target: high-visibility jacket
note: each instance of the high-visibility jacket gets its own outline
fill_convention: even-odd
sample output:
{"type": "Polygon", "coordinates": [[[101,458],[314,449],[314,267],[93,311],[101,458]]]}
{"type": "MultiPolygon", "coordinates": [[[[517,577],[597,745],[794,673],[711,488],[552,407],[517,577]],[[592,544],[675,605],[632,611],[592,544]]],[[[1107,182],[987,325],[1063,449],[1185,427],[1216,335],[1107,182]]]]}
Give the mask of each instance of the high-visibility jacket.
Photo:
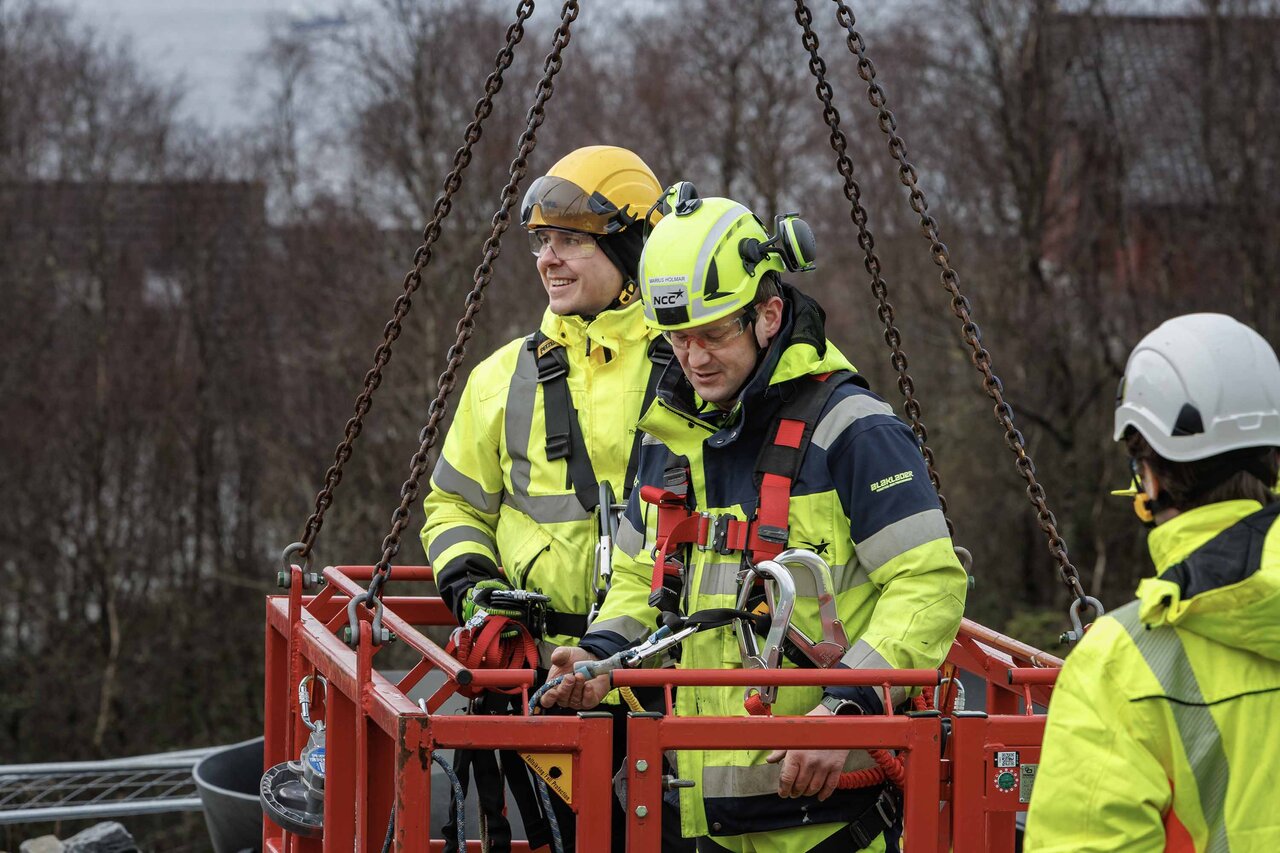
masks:
{"type": "MultiPolygon", "coordinates": [[[[503,576],[518,589],[539,590],[550,597],[549,609],[578,618],[582,626],[596,598],[593,575],[597,528],[593,513],[586,512],[570,485],[566,459],[548,460],[543,388],[537,381],[536,353],[519,337],[476,366],[468,380],[431,480],[431,491],[424,501],[426,521],[420,535],[443,599],[457,614],[466,591],[481,579],[503,576]]],[[[540,328],[548,340],[561,344],[568,359],[567,385],[597,481],[610,483],[620,498],[639,414],[650,374],[649,343],[658,334],[646,328],[639,301],[628,306],[603,312],[589,323],[579,316],[544,315],[540,328]]],[[[551,633],[539,643],[544,667],[556,645],[577,645],[578,634],[551,633]]]]}
{"type": "MultiPolygon", "coordinates": [[[[820,416],[791,491],[788,546],[817,551],[831,567],[840,618],[852,644],[843,663],[857,668],[932,668],[942,663],[962,616],[967,579],[954,554],[940,507],[913,434],[884,401],[852,381],[834,389],[820,416]]],[[[649,606],[657,510],[639,499],[640,485],[661,485],[671,454],[688,458],[694,509],[750,520],[759,500],[752,472],[774,415],[797,383],[852,366],[825,338],[820,307],[787,286],[783,327],[730,413],[724,416],[699,416],[688,382],[662,380],[657,398],[640,422],[643,435],[637,488],[632,492],[616,542],[613,585],[581,647],[602,658],[649,634],[655,627],[658,612],[649,606]]],[[[711,835],[734,850],[805,850],[841,829],[875,791],[839,792],[820,804],[815,797],[784,799],[777,795],[780,765],[764,763],[770,749],[681,751],[677,756],[676,774],[697,784],[680,790],[681,826],[685,836],[711,835]]],[[[691,548],[683,573],[683,612],[735,605],[741,555],[691,548]]],[[[683,643],[680,667],[724,669],[740,667],[740,652],[731,627],[698,632],[683,643]]],[[[677,691],[676,714],[745,717],[742,688],[693,687],[677,691]]],[[[822,688],[780,688],[773,713],[802,716],[820,703],[822,688]]],[[[792,622],[813,638],[821,635],[816,599],[810,596],[797,601],[792,622]]],[[[848,769],[871,765],[861,750],[851,753],[848,769]]]]}
{"type": "Polygon", "coordinates": [[[1140,582],[1137,600],[1099,619],[1069,656],[1052,695],[1040,766],[1029,810],[1026,851],[1188,851],[1269,853],[1280,849],[1280,816],[1275,781],[1280,775],[1280,581],[1280,504],[1240,500],[1212,504],[1179,514],[1151,531],[1148,545],[1159,575],[1140,582]]]}

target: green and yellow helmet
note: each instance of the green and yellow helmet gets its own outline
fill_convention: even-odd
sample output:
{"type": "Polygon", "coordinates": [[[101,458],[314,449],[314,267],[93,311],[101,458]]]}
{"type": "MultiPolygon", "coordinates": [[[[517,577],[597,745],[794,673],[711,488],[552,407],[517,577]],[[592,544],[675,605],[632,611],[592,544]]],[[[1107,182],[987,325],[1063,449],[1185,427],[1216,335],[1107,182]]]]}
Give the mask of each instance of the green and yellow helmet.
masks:
{"type": "Polygon", "coordinates": [[[527,228],[558,228],[598,235],[616,234],[649,215],[651,224],[661,216],[653,207],[663,189],[654,174],[641,158],[632,151],[614,146],[597,145],[576,149],[558,161],[546,175],[533,182],[525,196],[521,210],[521,222],[527,228]]]}
{"type": "Polygon", "coordinates": [[[664,194],[662,207],[675,213],[662,218],[646,241],[640,264],[639,277],[647,323],[658,330],[675,331],[700,326],[729,316],[753,304],[762,279],[768,273],[812,269],[815,241],[806,223],[792,215],[778,216],[778,234],[771,238],[760,220],[744,205],[726,198],[699,198],[689,183],[673,184],[664,194]]]}

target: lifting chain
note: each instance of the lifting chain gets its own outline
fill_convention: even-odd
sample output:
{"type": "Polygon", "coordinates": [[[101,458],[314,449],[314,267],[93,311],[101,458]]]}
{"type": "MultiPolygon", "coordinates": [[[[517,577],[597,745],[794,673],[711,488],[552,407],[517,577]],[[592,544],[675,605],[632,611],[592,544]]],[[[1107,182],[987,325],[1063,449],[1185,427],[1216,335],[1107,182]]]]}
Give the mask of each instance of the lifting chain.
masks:
{"type": "Polygon", "coordinates": [[[527,127],[520,137],[518,152],[509,169],[510,179],[502,191],[500,207],[493,217],[492,232],[483,245],[483,258],[473,274],[474,287],[465,298],[465,311],[458,323],[456,342],[449,348],[447,367],[437,380],[437,397],[429,405],[427,422],[422,430],[420,448],[413,457],[410,475],[401,488],[401,503],[393,513],[392,529],[383,541],[383,551],[368,588],[369,596],[380,599],[382,588],[391,573],[391,560],[399,550],[401,535],[409,520],[409,507],[417,498],[419,481],[426,470],[430,451],[437,440],[439,425],[447,409],[447,400],[457,381],[457,372],[465,357],[466,345],[474,332],[475,318],[483,303],[484,291],[492,278],[492,266],[500,252],[500,241],[510,222],[510,210],[516,204],[519,187],[528,169],[527,159],[536,144],[536,132],[545,119],[545,106],[553,93],[553,79],[562,67],[562,53],[570,40],[570,26],[579,14],[578,0],[566,0],[562,8],[560,23],[554,34],[552,49],[545,59],[543,75],[537,86],[535,101],[528,113],[527,127]]]}
{"type": "Polygon", "coordinates": [[[843,179],[843,191],[851,206],[851,218],[858,230],[858,244],[864,252],[864,266],[871,277],[871,289],[878,302],[878,315],[884,326],[884,339],[891,351],[891,363],[898,373],[898,387],[904,399],[904,409],[926,464],[930,480],[937,493],[949,533],[954,538],[955,528],[947,513],[947,504],[942,492],[940,478],[936,470],[934,454],[927,444],[928,434],[921,417],[921,406],[915,396],[914,382],[908,372],[908,360],[903,350],[901,333],[896,326],[894,308],[888,299],[888,286],[882,275],[881,263],[875,251],[874,239],[868,225],[869,217],[861,201],[861,189],[853,175],[854,166],[847,152],[847,139],[840,127],[840,114],[834,105],[832,88],[826,79],[826,63],[818,52],[819,40],[812,27],[813,17],[804,0],[796,0],[795,18],[803,30],[802,43],[810,57],[807,67],[817,81],[815,90],[823,105],[823,116],[830,130],[830,144],[836,155],[836,167],[843,179]]]}
{"type": "Polygon", "coordinates": [[[343,467],[352,455],[354,442],[363,429],[363,418],[371,408],[373,394],[382,382],[382,370],[392,357],[392,344],[400,336],[403,321],[411,309],[412,297],[422,284],[422,275],[433,256],[433,248],[441,233],[441,225],[451,212],[453,195],[462,187],[462,173],[472,161],[472,149],[482,136],[482,125],[493,110],[493,99],[503,86],[503,74],[512,64],[515,47],[524,37],[524,25],[535,9],[533,0],[519,0],[516,21],[506,30],[506,43],[496,56],[496,68],[485,80],[483,97],[475,104],[474,117],[464,132],[464,144],[455,153],[452,169],[444,180],[443,191],[434,204],[433,216],[425,227],[422,243],[415,253],[414,266],[405,276],[402,294],[395,300],[393,316],[384,328],[384,339],[375,351],[373,367],[365,374],[363,389],[355,400],[354,414],[346,423],[343,438],[335,451],[333,464],[326,471],[323,485],[316,497],[314,511],[307,521],[300,542],[291,547],[299,557],[309,559],[315,539],[321,528],[326,510],[332,503],[334,490],[341,480],[343,467]]]}
{"type": "Polygon", "coordinates": [[[1027,451],[1024,436],[1013,424],[1013,410],[1004,397],[1002,381],[992,371],[990,354],[983,344],[979,326],[973,321],[970,301],[960,292],[958,274],[951,264],[947,246],[941,241],[938,222],[928,211],[927,199],[917,183],[917,171],[907,158],[906,144],[897,132],[897,121],[889,108],[887,94],[877,81],[875,66],[867,55],[865,41],[857,30],[855,16],[844,0],[833,0],[837,7],[837,22],[847,30],[847,47],[856,56],[858,74],[867,84],[869,102],[876,109],[879,127],[888,138],[888,146],[892,156],[899,165],[899,179],[908,188],[911,209],[920,217],[921,231],[928,241],[934,262],[941,270],[941,283],[951,296],[952,311],[961,320],[962,338],[971,350],[971,360],[983,377],[983,389],[995,403],[994,413],[1005,433],[1005,443],[1016,458],[1016,467],[1028,485],[1026,492],[1036,512],[1039,525],[1047,538],[1048,550],[1057,563],[1062,580],[1077,602],[1093,607],[1081,585],[1078,573],[1068,556],[1066,545],[1057,530],[1055,517],[1048,507],[1045,490],[1036,478],[1034,462],[1027,451]]]}

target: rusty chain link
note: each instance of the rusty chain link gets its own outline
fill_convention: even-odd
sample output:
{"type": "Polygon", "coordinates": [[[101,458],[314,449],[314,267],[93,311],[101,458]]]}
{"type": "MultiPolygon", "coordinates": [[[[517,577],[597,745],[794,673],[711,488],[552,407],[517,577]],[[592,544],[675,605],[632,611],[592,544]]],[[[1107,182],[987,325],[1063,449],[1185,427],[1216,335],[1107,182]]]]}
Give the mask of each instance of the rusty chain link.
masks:
{"type": "Polygon", "coordinates": [[[847,139],[840,127],[841,116],[833,103],[833,91],[826,78],[826,63],[818,52],[819,40],[812,27],[813,17],[804,0],[796,0],[795,18],[803,30],[802,43],[809,54],[808,68],[816,80],[815,90],[823,105],[823,116],[830,130],[830,144],[836,155],[836,167],[843,179],[843,192],[851,204],[850,216],[858,231],[857,241],[864,254],[864,266],[871,278],[871,290],[878,303],[877,313],[884,326],[883,338],[891,351],[890,361],[898,374],[898,387],[904,399],[904,409],[926,464],[930,480],[937,493],[949,533],[954,537],[955,527],[947,512],[947,503],[943,494],[933,452],[927,443],[928,433],[922,418],[921,406],[915,395],[915,384],[908,372],[908,360],[903,350],[901,333],[896,326],[894,308],[888,299],[888,285],[882,274],[881,263],[875,251],[874,239],[868,225],[869,216],[861,201],[861,189],[854,177],[853,163],[847,154],[847,139]]]}
{"type": "Polygon", "coordinates": [[[501,194],[501,205],[492,218],[493,228],[483,247],[483,258],[473,274],[474,287],[465,298],[465,311],[458,323],[456,342],[449,348],[447,367],[437,380],[437,397],[429,405],[427,422],[422,430],[420,448],[413,457],[410,475],[402,486],[400,504],[393,513],[392,527],[382,544],[383,551],[368,588],[369,595],[380,599],[382,588],[391,573],[390,561],[399,550],[401,535],[409,520],[409,508],[416,499],[419,481],[426,470],[429,454],[437,439],[439,424],[447,409],[447,399],[457,381],[456,374],[465,357],[466,345],[475,330],[474,318],[482,306],[485,290],[492,278],[492,265],[499,255],[501,239],[509,224],[511,208],[515,205],[520,184],[528,170],[527,158],[536,145],[536,132],[545,119],[545,106],[553,93],[553,79],[562,67],[562,53],[570,40],[570,26],[579,14],[578,0],[566,0],[562,8],[560,23],[554,34],[552,50],[545,59],[543,75],[537,86],[535,101],[528,113],[527,127],[520,137],[518,152],[509,169],[510,179],[501,194]]]}
{"type": "Polygon", "coordinates": [[[452,169],[444,180],[442,193],[435,202],[432,217],[424,229],[422,243],[415,253],[413,267],[404,277],[402,294],[396,299],[392,319],[384,326],[384,339],[375,351],[373,367],[366,373],[362,390],[355,401],[354,414],[346,423],[342,440],[336,449],[333,463],[326,472],[323,485],[316,497],[314,511],[305,524],[297,555],[308,560],[316,537],[321,529],[325,513],[333,500],[333,491],[341,481],[344,465],[352,455],[354,442],[363,429],[363,418],[371,408],[373,394],[382,382],[382,370],[392,357],[392,344],[400,335],[404,319],[411,309],[413,294],[421,287],[423,273],[433,257],[433,248],[441,233],[443,222],[451,212],[453,195],[463,186],[462,173],[472,161],[472,149],[482,136],[484,122],[493,110],[493,99],[503,86],[503,75],[513,62],[515,47],[524,37],[524,25],[534,11],[534,0],[519,0],[515,22],[507,28],[505,45],[496,55],[496,66],[485,81],[483,97],[475,104],[474,117],[464,132],[464,144],[455,152],[452,169]]]}
{"type": "Polygon", "coordinates": [[[959,275],[951,265],[948,247],[941,241],[938,222],[928,211],[927,198],[919,187],[916,169],[908,160],[905,142],[897,132],[897,121],[889,108],[887,95],[876,79],[876,69],[867,54],[865,41],[856,28],[855,16],[844,0],[833,0],[837,8],[837,21],[847,31],[846,44],[857,59],[858,75],[866,82],[869,102],[876,111],[879,128],[887,136],[890,153],[899,166],[899,180],[909,191],[910,207],[920,218],[921,231],[929,242],[934,262],[941,270],[941,283],[951,296],[952,311],[961,321],[962,339],[971,350],[971,360],[983,377],[983,388],[995,404],[993,410],[997,420],[1004,429],[1006,444],[1016,457],[1015,465],[1027,484],[1027,495],[1036,512],[1039,525],[1047,539],[1048,550],[1057,563],[1062,580],[1077,601],[1084,602],[1087,597],[1081,585],[1078,573],[1068,556],[1066,545],[1057,530],[1055,517],[1048,506],[1045,490],[1036,477],[1034,464],[1027,450],[1024,437],[1013,423],[1013,410],[1004,397],[1002,381],[992,371],[990,354],[983,344],[979,326],[973,321],[971,304],[959,289],[959,275]]]}

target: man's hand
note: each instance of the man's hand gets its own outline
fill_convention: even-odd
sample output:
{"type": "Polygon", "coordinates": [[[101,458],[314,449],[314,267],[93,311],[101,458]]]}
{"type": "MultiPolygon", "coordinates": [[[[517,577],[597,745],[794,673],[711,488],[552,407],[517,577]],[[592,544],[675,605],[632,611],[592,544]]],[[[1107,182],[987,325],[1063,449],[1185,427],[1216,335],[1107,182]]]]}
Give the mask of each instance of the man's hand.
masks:
{"type": "MultiPolygon", "coordinates": [[[[769,763],[782,763],[778,795],[785,798],[817,795],[819,800],[823,801],[830,797],[835,791],[850,750],[844,749],[827,750],[775,750],[765,759],[769,763]]],[[[820,704],[806,715],[829,717],[833,714],[820,704]]]]}
{"type": "MultiPolygon", "coordinates": [[[[478,613],[482,615],[503,616],[518,620],[523,616],[519,610],[494,606],[489,603],[488,596],[494,591],[507,591],[513,588],[504,581],[499,579],[485,579],[467,590],[462,606],[462,626],[469,626],[476,618],[478,613]]],[[[519,636],[519,630],[513,626],[501,634],[502,638],[509,639],[519,636]]]]}
{"type": "Polygon", "coordinates": [[[599,704],[610,689],[609,679],[607,675],[588,680],[574,673],[574,666],[577,662],[598,660],[595,656],[581,648],[561,646],[552,652],[548,683],[563,674],[564,679],[559,685],[549,690],[540,697],[540,704],[545,708],[556,706],[581,710],[589,710],[599,704]]]}

